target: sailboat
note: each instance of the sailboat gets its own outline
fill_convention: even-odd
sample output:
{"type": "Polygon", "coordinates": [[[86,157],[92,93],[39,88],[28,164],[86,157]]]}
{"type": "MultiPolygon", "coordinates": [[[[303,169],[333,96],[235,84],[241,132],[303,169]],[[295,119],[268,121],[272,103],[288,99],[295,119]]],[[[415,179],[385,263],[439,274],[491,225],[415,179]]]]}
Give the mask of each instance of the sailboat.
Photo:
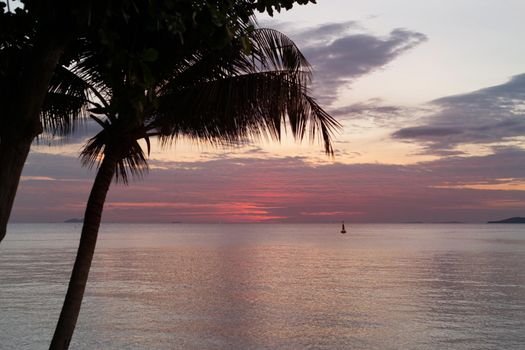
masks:
{"type": "Polygon", "coordinates": [[[340,232],[341,234],[345,234],[346,232],[344,222],[343,220],[342,224],[342,228],[340,232]]]}

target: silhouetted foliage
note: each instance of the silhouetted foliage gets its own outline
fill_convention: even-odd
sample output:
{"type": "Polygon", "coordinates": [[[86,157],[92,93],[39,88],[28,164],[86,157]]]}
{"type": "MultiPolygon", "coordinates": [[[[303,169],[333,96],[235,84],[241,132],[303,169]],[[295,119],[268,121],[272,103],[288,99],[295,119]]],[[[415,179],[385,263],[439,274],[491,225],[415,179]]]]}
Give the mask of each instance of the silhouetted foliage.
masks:
{"type": "MultiPolygon", "coordinates": [[[[106,52],[88,49],[82,61],[70,70],[79,79],[70,79],[66,91],[80,91],[83,87],[96,93],[94,100],[87,102],[94,107],[87,109],[103,129],[89,141],[81,154],[83,163],[88,166],[99,165],[98,172],[87,204],[80,244],[65,302],[51,347],[63,350],[71,339],[80,307],[96,243],[105,197],[113,177],[126,182],[129,175],[141,176],[147,169],[147,154],[150,148],[150,138],[159,137],[162,142],[169,143],[180,136],[213,143],[231,142],[248,137],[267,135],[279,140],[283,121],[287,120],[294,136],[301,140],[309,127],[313,138],[318,131],[325,143],[326,152],[332,154],[331,134],[339,124],[318,106],[307,90],[311,72],[307,61],[292,41],[279,32],[268,29],[255,29],[249,24],[240,23],[227,44],[219,47],[195,45],[189,40],[176,51],[171,45],[165,45],[149,60],[147,78],[138,74],[145,69],[131,57],[130,61],[121,61],[119,65],[107,65],[106,52]],[[139,143],[141,139],[146,140],[147,150],[143,149],[139,143]]],[[[145,35],[130,41],[120,40],[119,45],[143,46],[145,56],[151,42],[160,39],[145,35]]]]}
{"type": "Polygon", "coordinates": [[[167,37],[176,37],[181,44],[173,48],[184,48],[201,45],[218,48],[228,45],[239,24],[246,25],[256,11],[266,11],[271,14],[284,8],[289,9],[295,4],[304,4],[315,1],[299,0],[109,0],[104,1],[86,0],[81,1],[59,0],[22,0],[22,7],[15,8],[14,2],[0,1],[0,124],[0,177],[0,241],[3,239],[22,170],[33,140],[47,127],[52,133],[68,134],[79,116],[82,95],[71,94],[66,98],[56,95],[64,90],[60,87],[60,78],[52,78],[54,73],[61,74],[61,70],[54,71],[57,66],[67,67],[83,58],[86,41],[98,50],[107,53],[105,62],[109,67],[124,64],[121,68],[128,70],[128,77],[144,87],[156,84],[149,63],[157,61],[159,49],[154,45],[165,43],[167,37]],[[147,46],[121,45],[124,38],[147,36],[152,33],[162,33],[163,37],[147,46]],[[48,89],[50,83],[58,90],[48,89]]]}

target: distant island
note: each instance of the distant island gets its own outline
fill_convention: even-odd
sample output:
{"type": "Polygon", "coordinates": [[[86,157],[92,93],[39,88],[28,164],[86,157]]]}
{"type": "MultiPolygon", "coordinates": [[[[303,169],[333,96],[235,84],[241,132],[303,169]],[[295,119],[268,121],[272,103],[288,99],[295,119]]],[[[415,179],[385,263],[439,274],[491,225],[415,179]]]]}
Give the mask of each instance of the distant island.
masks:
{"type": "Polygon", "coordinates": [[[514,217],[506,219],[497,221],[488,221],[488,224],[525,224],[525,217],[514,217]]]}
{"type": "Polygon", "coordinates": [[[65,220],[64,223],[83,223],[83,219],[81,218],[70,218],[72,219],[65,220]]]}

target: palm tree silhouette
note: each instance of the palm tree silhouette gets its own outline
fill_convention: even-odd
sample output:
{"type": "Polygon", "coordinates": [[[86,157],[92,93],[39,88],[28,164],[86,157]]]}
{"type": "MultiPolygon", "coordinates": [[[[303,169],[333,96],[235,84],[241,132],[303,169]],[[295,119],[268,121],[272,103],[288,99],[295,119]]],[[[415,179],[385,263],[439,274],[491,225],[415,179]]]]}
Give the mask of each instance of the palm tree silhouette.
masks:
{"type": "Polygon", "coordinates": [[[333,154],[330,137],[340,125],[318,105],[308,93],[311,71],[308,62],[293,42],[281,33],[270,29],[257,29],[235,37],[230,46],[221,49],[197,48],[191,53],[172,61],[163,58],[163,53],[151,53],[159,63],[152,65],[148,74],[157,77],[153,87],[145,89],[143,84],[135,83],[126,73],[126,69],[108,70],[96,52],[71,69],[72,77],[70,84],[87,87],[96,98],[91,101],[90,115],[103,129],[88,142],[80,154],[83,164],[90,167],[99,166],[87,204],[79,247],[65,300],[50,349],[66,349],[69,345],[79,312],[96,244],[105,198],[113,179],[127,183],[130,176],[142,176],[148,169],[147,159],[151,137],[157,137],[162,144],[169,144],[182,136],[202,142],[217,144],[233,142],[246,138],[265,136],[280,140],[282,124],[286,121],[294,137],[301,140],[307,133],[311,137],[321,137],[326,153],[333,154]],[[145,140],[146,150],[141,147],[138,140],[145,140]]]}
{"type": "MultiPolygon", "coordinates": [[[[26,87],[16,93],[17,89],[22,82],[21,72],[32,71],[26,66],[34,46],[25,30],[16,31],[17,23],[10,23],[0,25],[0,30],[6,30],[0,36],[0,161],[0,232],[0,243],[5,236],[7,224],[15,197],[22,170],[32,142],[43,131],[53,135],[66,136],[75,125],[74,121],[83,115],[81,111],[88,101],[85,89],[77,84],[69,84],[70,75],[63,65],[69,65],[68,57],[63,57],[72,54],[72,48],[65,50],[61,48],[59,52],[66,51],[62,56],[62,60],[56,57],[56,63],[48,57],[34,59],[38,61],[46,61],[44,66],[38,64],[34,76],[38,83],[33,82],[37,87],[26,87]],[[31,118],[34,113],[35,120],[29,123],[26,119],[31,118]],[[6,28],[14,27],[13,33],[6,28]]],[[[25,80],[32,80],[26,76],[25,80]]]]}

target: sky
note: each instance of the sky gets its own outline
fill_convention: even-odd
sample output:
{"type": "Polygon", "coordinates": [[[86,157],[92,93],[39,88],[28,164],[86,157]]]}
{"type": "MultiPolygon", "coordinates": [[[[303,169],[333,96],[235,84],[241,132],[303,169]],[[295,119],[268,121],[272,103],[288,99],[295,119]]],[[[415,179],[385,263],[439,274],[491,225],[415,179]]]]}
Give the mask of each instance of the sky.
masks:
{"type": "MultiPolygon", "coordinates": [[[[147,176],[128,185],[113,184],[108,196],[102,220],[110,222],[335,222],[343,220],[350,222],[481,222],[525,214],[525,45],[521,39],[525,29],[525,3],[521,0],[424,0],[318,0],[316,5],[299,6],[275,16],[258,15],[259,26],[278,29],[296,42],[314,68],[313,94],[321,105],[344,126],[334,139],[335,158],[326,157],[321,142],[297,142],[286,136],[281,143],[252,139],[226,149],[180,141],[169,149],[154,147],[147,176]]],[[[58,222],[82,216],[95,172],[81,167],[78,154],[86,137],[97,131],[89,122],[64,143],[35,144],[26,164],[11,219],[20,222],[58,222]]]]}

